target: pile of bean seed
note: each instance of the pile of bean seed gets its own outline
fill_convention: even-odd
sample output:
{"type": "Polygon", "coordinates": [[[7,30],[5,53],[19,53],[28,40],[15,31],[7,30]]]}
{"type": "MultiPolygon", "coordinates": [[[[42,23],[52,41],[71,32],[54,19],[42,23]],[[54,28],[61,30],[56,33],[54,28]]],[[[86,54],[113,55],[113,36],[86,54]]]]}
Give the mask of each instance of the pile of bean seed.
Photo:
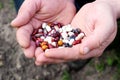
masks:
{"type": "Polygon", "coordinates": [[[83,32],[78,28],[74,29],[70,24],[64,26],[59,23],[43,23],[41,27],[37,29],[34,30],[31,36],[31,39],[35,42],[36,46],[36,47],[40,47],[45,51],[47,49],[56,48],[71,47],[74,45],[78,44],[80,43],[82,38],[85,36],[83,32]]]}

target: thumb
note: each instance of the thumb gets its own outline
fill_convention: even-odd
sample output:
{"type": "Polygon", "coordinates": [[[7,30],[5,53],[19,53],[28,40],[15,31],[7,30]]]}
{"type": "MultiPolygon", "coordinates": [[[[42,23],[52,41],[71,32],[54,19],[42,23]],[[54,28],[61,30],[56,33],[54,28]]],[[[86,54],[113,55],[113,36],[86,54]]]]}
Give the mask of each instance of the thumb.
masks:
{"type": "Polygon", "coordinates": [[[113,28],[109,28],[106,26],[101,25],[97,25],[96,29],[94,29],[93,33],[87,36],[83,39],[81,44],[80,47],[80,53],[86,54],[94,49],[100,48],[101,47],[106,48],[104,47],[109,45],[107,44],[109,44],[114,40],[114,36],[112,35],[115,35],[114,32],[113,28]]]}
{"type": "Polygon", "coordinates": [[[20,8],[17,16],[11,23],[12,26],[17,27],[27,24],[31,19],[37,11],[38,9],[37,10],[37,5],[35,1],[31,0],[25,0],[20,8]]]}
{"type": "Polygon", "coordinates": [[[85,39],[83,39],[81,44],[80,45],[80,53],[85,54],[86,54],[92,50],[99,47],[100,46],[100,42],[98,38],[96,36],[92,35],[88,36],[83,38],[85,39]]]}

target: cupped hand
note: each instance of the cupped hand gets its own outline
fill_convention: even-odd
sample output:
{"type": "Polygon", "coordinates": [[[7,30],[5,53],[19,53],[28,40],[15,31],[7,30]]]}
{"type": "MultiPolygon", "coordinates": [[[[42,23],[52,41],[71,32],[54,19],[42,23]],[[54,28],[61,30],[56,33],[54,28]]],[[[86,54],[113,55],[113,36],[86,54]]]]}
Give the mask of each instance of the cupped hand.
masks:
{"type": "Polygon", "coordinates": [[[76,9],[74,5],[74,0],[25,0],[22,5],[19,11],[17,16],[11,23],[12,26],[17,27],[17,32],[16,34],[18,43],[22,46],[24,52],[26,57],[33,58],[33,57],[38,55],[43,52],[40,48],[37,48],[36,50],[35,43],[30,40],[30,37],[33,31],[33,29],[35,29],[41,26],[41,23],[46,22],[59,22],[65,24],[66,24],[70,23],[76,12],[76,9]]]}
{"type": "Polygon", "coordinates": [[[65,62],[73,60],[82,59],[86,59],[94,57],[97,57],[101,55],[105,49],[114,39],[116,35],[117,29],[116,20],[116,16],[110,5],[107,5],[109,4],[103,2],[99,2],[95,1],[96,2],[89,3],[83,6],[78,13],[77,13],[72,21],[72,26],[80,28],[85,34],[85,36],[82,40],[81,44],[79,44],[71,48],[54,49],[46,50],[45,52],[45,56],[49,58],[53,58],[54,60],[55,61],[50,61],[46,59],[41,58],[41,56],[38,56],[37,59],[40,62],[44,64],[45,63],[54,63],[65,62]]]}

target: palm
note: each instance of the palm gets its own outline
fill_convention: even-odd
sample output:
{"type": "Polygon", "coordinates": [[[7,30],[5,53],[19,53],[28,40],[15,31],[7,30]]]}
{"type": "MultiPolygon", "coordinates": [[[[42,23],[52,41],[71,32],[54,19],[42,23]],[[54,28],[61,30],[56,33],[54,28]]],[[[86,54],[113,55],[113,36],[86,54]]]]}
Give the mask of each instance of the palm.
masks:
{"type": "Polygon", "coordinates": [[[57,22],[66,23],[64,24],[70,23],[72,19],[75,14],[76,11],[75,10],[74,4],[70,2],[66,1],[65,0],[63,4],[62,2],[64,1],[60,0],[56,0],[58,1],[52,0],[50,1],[42,0],[41,5],[39,2],[36,6],[40,7],[39,6],[40,4],[42,8],[38,9],[38,12],[34,15],[33,19],[35,19],[39,22],[43,21],[47,22],[51,21],[49,22],[57,22]]]}
{"type": "MultiPolygon", "coordinates": [[[[31,41],[30,40],[30,36],[32,33],[33,29],[40,27],[41,23],[44,22],[59,22],[65,24],[66,24],[70,23],[75,14],[76,10],[73,2],[71,1],[73,0],[48,0],[50,1],[44,0],[25,0],[25,1],[21,7],[18,13],[17,17],[12,23],[13,26],[18,26],[21,28],[18,28],[17,33],[17,40],[21,46],[22,46],[24,50],[23,50],[26,56],[29,57],[33,57],[36,51],[36,49],[35,44],[31,41]]],[[[39,53],[41,53],[40,50],[39,53]]]]}
{"type": "Polygon", "coordinates": [[[117,31],[116,26],[116,22],[115,17],[111,12],[110,8],[106,5],[102,3],[92,3],[88,4],[84,6],[83,7],[74,18],[71,24],[74,26],[81,28],[84,33],[85,33],[86,37],[82,40],[82,44],[78,47],[80,47],[80,53],[84,53],[83,51],[83,47],[89,46],[91,51],[85,56],[84,55],[84,59],[87,58],[93,57],[100,56],[108,45],[112,42],[115,37],[117,31]],[[107,10],[109,11],[106,11],[107,10]]]}

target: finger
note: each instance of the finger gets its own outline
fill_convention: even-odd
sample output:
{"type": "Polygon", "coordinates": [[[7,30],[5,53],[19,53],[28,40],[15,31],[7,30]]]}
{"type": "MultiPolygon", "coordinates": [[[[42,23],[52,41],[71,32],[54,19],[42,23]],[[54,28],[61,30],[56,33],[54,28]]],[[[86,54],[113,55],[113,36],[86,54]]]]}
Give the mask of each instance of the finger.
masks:
{"type": "Polygon", "coordinates": [[[98,25],[96,23],[95,27],[96,26],[92,34],[88,36],[86,36],[82,41],[82,45],[81,43],[82,46],[80,48],[80,52],[84,54],[85,54],[92,50],[100,47],[100,45],[101,47],[104,42],[110,42],[108,43],[112,42],[115,36],[113,36],[111,37],[112,34],[116,34],[114,32],[114,27],[116,26],[107,25],[102,23],[98,25]]]}
{"type": "Polygon", "coordinates": [[[36,47],[35,53],[35,57],[38,57],[42,52],[43,54],[43,51],[39,46],[37,49],[36,47]]]}
{"type": "Polygon", "coordinates": [[[35,50],[36,46],[35,48],[35,43],[31,41],[31,43],[29,47],[27,48],[23,48],[24,53],[27,58],[33,58],[35,55],[35,50]]]}
{"type": "Polygon", "coordinates": [[[49,58],[44,55],[44,53],[41,53],[36,59],[35,63],[38,65],[46,64],[57,63],[61,63],[66,61],[59,59],[49,58]]]}
{"type": "Polygon", "coordinates": [[[47,57],[59,59],[68,60],[74,60],[79,59],[79,54],[78,49],[79,51],[78,47],[75,46],[71,48],[61,48],[53,49],[49,49],[45,51],[45,56],[47,57]]]}
{"type": "Polygon", "coordinates": [[[80,59],[86,59],[94,57],[98,57],[102,55],[103,52],[106,48],[112,41],[114,38],[112,37],[116,35],[116,32],[115,32],[112,34],[111,35],[107,40],[103,42],[99,48],[94,49],[89,52],[87,53],[89,54],[86,54],[80,57],[80,59]]]}
{"type": "Polygon", "coordinates": [[[33,28],[31,24],[26,24],[28,25],[23,26],[20,28],[18,28],[16,35],[18,43],[24,48],[26,48],[30,46],[30,35],[32,34],[33,28]]]}
{"type": "Polygon", "coordinates": [[[42,66],[43,64],[37,61],[35,61],[35,64],[38,66],[42,66]]]}
{"type": "Polygon", "coordinates": [[[84,55],[80,54],[80,58],[78,59],[84,60],[89,59],[94,57],[98,57],[103,53],[104,49],[100,50],[99,49],[95,49],[89,52],[89,53],[84,55]]]}
{"type": "MultiPolygon", "coordinates": [[[[11,23],[12,26],[17,27],[27,24],[38,10],[38,7],[37,7],[40,0],[36,3],[36,1],[30,0],[25,0],[20,8],[20,9],[17,16],[11,23]]],[[[40,6],[40,5],[39,4],[39,6],[40,6]]]]}

